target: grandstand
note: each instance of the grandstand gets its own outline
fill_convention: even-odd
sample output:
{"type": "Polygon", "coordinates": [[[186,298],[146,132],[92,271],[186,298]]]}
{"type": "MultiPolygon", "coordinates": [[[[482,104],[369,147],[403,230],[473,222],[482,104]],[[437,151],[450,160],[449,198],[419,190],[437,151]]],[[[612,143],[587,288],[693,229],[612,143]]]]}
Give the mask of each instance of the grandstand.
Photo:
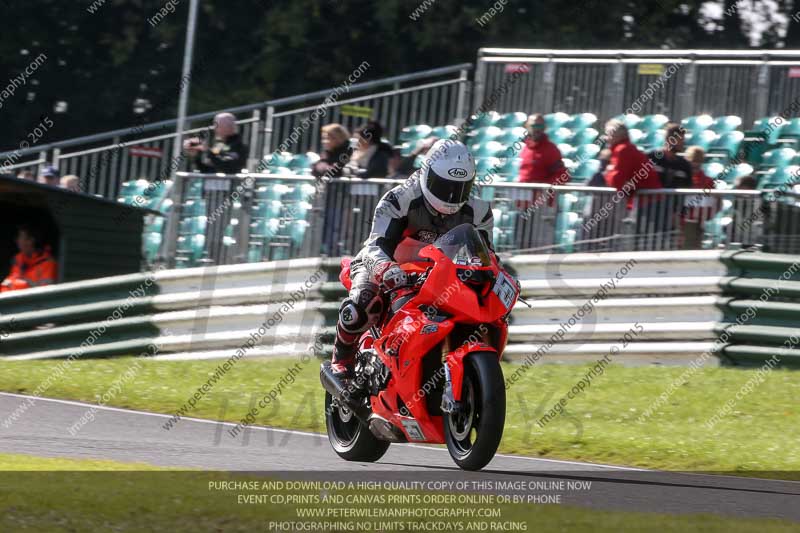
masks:
{"type": "MultiPolygon", "coordinates": [[[[13,168],[39,165],[49,160],[71,172],[90,174],[88,191],[181,218],[175,235],[166,235],[165,218],[151,216],[145,228],[144,253],[146,263],[169,262],[180,267],[318,256],[323,246],[324,211],[332,208],[347,214],[347,227],[337,228],[335,238],[324,250],[330,256],[355,253],[369,230],[370,215],[379,196],[394,184],[386,180],[336,179],[322,187],[309,173],[319,155],[319,125],[337,121],[351,127],[365,119],[347,112],[355,105],[385,125],[385,136],[408,156],[422,139],[459,138],[468,144],[477,160],[479,183],[475,192],[495,206],[495,243],[500,251],[668,250],[677,248],[759,244],[778,252],[795,251],[799,220],[793,188],[800,180],[800,122],[797,99],[789,101],[796,87],[782,76],[797,54],[789,52],[660,51],[577,51],[482,49],[472,82],[468,77],[473,65],[460,65],[353,85],[347,98],[330,101],[328,90],[233,109],[251,148],[248,169],[262,172],[228,176],[243,194],[231,199],[221,236],[212,238],[202,186],[203,175],[179,172],[175,178],[183,181],[181,198],[175,199],[166,161],[132,157],[131,146],[151,148],[170,154],[174,133],[133,139],[129,129],[39,148],[34,160],[14,163],[13,168]],[[708,152],[704,170],[717,184],[704,201],[696,191],[658,191],[666,214],[683,205],[716,205],[713,215],[703,222],[704,236],[700,243],[688,244],[675,227],[653,232],[636,226],[638,203],[631,214],[613,200],[613,190],[584,186],[600,167],[598,156],[603,142],[599,134],[605,119],[617,117],[628,126],[633,143],[646,152],[664,145],[664,124],[678,119],[687,131],[686,146],[698,145],[708,152]],[[547,187],[516,183],[524,122],[532,112],[546,112],[547,134],[559,147],[572,181],[554,189],[550,202],[535,203],[547,187]],[[746,175],[757,176],[757,192],[732,190],[735,180],[746,175]],[[601,206],[611,206],[611,214],[596,226],[589,222],[601,206]],[[281,150],[287,138],[297,139],[290,152],[281,150]],[[82,147],[66,154],[66,147],[82,147]]],[[[188,135],[204,129],[196,126],[214,114],[195,115],[188,135]]],[[[138,135],[168,127],[168,122],[136,128],[138,135]]]]}

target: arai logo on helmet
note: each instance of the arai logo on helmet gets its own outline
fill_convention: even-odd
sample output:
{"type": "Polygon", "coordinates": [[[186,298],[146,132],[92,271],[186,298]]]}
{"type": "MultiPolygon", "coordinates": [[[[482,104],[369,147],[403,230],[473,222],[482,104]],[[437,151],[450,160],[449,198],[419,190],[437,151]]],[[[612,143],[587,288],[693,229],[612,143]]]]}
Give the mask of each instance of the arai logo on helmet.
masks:
{"type": "Polygon", "coordinates": [[[466,169],[460,168],[452,168],[448,170],[448,175],[455,178],[463,178],[467,177],[468,174],[466,169]]]}

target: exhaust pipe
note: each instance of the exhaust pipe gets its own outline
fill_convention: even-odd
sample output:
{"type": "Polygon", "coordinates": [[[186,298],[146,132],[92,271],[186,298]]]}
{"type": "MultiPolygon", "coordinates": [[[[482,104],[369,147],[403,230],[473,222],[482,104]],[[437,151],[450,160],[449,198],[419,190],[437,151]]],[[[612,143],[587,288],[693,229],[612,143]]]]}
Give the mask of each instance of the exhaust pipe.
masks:
{"type": "Polygon", "coordinates": [[[326,361],[321,364],[320,371],[320,380],[323,387],[334,398],[353,412],[358,419],[368,426],[371,413],[371,409],[365,406],[351,396],[351,392],[345,384],[334,375],[329,361],[326,361]]]}

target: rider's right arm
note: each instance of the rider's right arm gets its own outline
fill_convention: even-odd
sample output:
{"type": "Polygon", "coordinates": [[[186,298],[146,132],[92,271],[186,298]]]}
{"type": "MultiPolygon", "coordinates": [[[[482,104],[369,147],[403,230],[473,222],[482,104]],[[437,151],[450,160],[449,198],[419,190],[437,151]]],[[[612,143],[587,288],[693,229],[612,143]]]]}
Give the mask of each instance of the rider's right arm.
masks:
{"type": "Polygon", "coordinates": [[[379,202],[374,214],[371,232],[358,256],[374,279],[385,269],[385,263],[394,261],[394,252],[403,237],[404,232],[408,224],[408,206],[404,206],[395,189],[387,193],[379,202]]]}

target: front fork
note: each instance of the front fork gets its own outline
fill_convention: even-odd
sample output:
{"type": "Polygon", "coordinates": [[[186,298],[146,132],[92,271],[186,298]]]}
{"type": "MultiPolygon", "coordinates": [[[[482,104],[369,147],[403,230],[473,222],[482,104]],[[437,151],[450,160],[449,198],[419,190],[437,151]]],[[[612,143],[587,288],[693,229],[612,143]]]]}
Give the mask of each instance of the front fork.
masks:
{"type": "Polygon", "coordinates": [[[448,350],[448,343],[446,342],[444,348],[444,361],[445,383],[442,397],[441,410],[447,414],[457,413],[461,408],[461,397],[464,369],[464,359],[470,354],[474,352],[493,352],[497,353],[497,350],[483,342],[468,342],[463,344],[455,350],[448,350]]]}

